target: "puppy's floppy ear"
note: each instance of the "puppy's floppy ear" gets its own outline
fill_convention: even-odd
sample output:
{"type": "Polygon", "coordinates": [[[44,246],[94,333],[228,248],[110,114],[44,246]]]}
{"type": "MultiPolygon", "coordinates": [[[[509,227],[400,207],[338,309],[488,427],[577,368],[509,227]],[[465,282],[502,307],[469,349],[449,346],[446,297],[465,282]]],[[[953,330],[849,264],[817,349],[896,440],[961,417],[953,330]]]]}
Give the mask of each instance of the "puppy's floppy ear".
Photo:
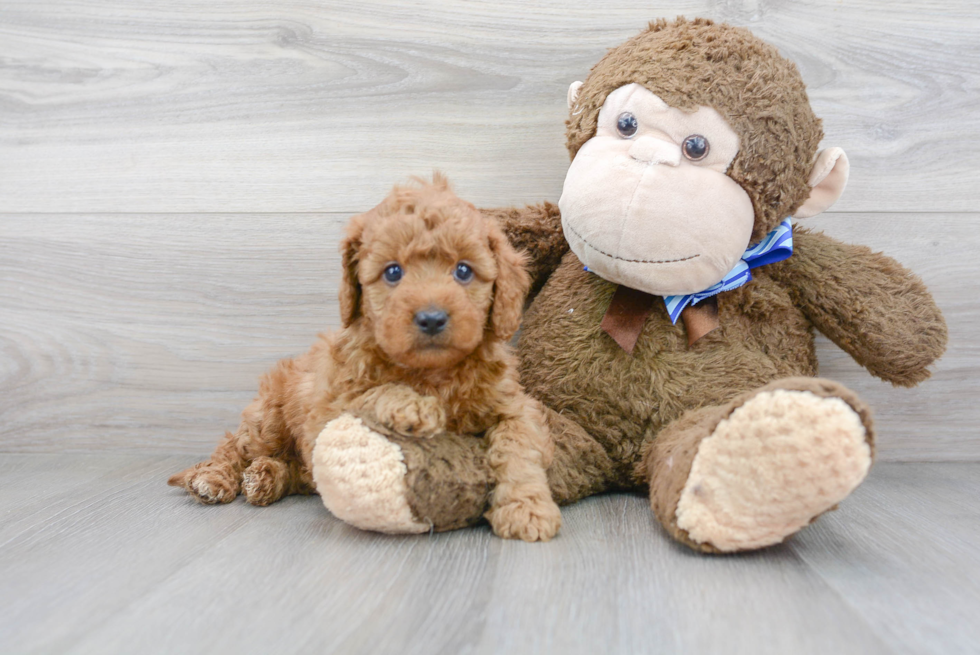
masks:
{"type": "Polygon", "coordinates": [[[345,238],[341,243],[340,247],[342,258],[342,280],[339,291],[340,315],[343,327],[349,327],[360,315],[361,293],[361,286],[358,279],[358,270],[359,252],[361,247],[366,215],[362,214],[354,217],[348,225],[345,238]]]}
{"type": "Polygon", "coordinates": [[[489,235],[490,247],[495,256],[498,268],[498,273],[494,286],[494,294],[490,320],[495,335],[502,340],[509,340],[520,326],[523,309],[524,300],[530,286],[530,277],[524,268],[525,257],[514,249],[497,224],[491,220],[489,235]]]}

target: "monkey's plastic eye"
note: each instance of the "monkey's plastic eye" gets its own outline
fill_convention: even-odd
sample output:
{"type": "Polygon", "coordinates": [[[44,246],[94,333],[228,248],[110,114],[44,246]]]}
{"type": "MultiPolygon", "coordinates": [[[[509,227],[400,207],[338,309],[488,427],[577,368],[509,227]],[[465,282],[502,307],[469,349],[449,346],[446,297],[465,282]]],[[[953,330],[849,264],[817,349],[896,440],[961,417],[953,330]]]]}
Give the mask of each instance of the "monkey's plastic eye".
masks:
{"type": "Polygon", "coordinates": [[[620,135],[625,138],[631,138],[637,132],[638,126],[638,121],[634,115],[628,112],[624,112],[618,117],[617,124],[617,129],[620,135]]]}
{"type": "Polygon", "coordinates": [[[682,150],[684,154],[689,160],[696,161],[703,159],[708,154],[709,148],[709,143],[706,138],[700,135],[691,135],[684,140],[682,150]]]}
{"type": "Polygon", "coordinates": [[[464,262],[461,262],[457,264],[453,274],[455,280],[461,284],[465,284],[471,281],[474,276],[474,271],[469,265],[464,262]]]}
{"type": "Polygon", "coordinates": [[[383,274],[384,280],[388,283],[393,285],[398,283],[403,276],[403,271],[400,265],[396,263],[392,263],[385,268],[383,274]]]}

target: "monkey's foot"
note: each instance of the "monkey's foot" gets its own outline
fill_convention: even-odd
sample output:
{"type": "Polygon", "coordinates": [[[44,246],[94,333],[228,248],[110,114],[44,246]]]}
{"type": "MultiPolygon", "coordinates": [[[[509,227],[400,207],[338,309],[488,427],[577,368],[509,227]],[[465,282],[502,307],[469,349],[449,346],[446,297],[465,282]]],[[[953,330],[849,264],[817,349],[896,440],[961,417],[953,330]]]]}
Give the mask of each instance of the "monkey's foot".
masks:
{"type": "Polygon", "coordinates": [[[758,392],[716,425],[711,433],[701,441],[676,507],[676,525],[694,542],[724,552],[754,549],[779,543],[837,505],[865,479],[872,462],[870,437],[860,414],[844,399],[803,390],[780,388],[758,392]]]}

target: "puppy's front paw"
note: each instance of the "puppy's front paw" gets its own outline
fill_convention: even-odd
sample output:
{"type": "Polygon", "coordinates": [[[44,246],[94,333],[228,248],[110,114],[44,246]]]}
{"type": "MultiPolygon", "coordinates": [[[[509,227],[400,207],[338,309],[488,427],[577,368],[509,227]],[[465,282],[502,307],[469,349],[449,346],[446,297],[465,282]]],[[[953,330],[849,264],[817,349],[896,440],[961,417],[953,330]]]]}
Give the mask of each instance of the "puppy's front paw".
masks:
{"type": "Polygon", "coordinates": [[[512,539],[518,538],[528,542],[541,541],[548,541],[557,534],[562,522],[560,511],[556,503],[550,498],[526,497],[528,498],[515,498],[501,504],[495,504],[486,515],[493,529],[494,533],[503,538],[512,539]]]}
{"type": "Polygon", "coordinates": [[[402,436],[428,438],[444,432],[446,428],[446,414],[441,404],[436,398],[429,396],[421,396],[408,389],[405,393],[393,394],[380,399],[376,409],[378,422],[383,426],[402,436]]]}

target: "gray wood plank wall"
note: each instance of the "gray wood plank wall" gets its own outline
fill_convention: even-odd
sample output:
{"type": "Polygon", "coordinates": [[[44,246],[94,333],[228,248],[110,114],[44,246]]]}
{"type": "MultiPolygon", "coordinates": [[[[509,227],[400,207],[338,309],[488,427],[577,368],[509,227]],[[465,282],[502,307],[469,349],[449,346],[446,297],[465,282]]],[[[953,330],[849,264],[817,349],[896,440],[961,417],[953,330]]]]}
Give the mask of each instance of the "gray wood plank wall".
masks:
{"type": "Polygon", "coordinates": [[[253,395],[257,376],[277,358],[302,352],[317,331],[336,327],[337,240],[346,219],[376,203],[395,182],[439,168],[449,174],[461,195],[484,207],[558,199],[568,161],[563,138],[566,88],[612,47],[658,16],[702,15],[750,27],[798,63],[831,144],[845,148],[853,162],[850,186],[834,210],[806,224],[884,251],[916,270],[932,288],[950,323],[951,347],[930,381],[911,391],[878,383],[827,341],[821,342],[822,373],[857,388],[877,410],[883,460],[980,460],[980,310],[980,213],[980,8],[974,0],[800,2],[755,0],[609,3],[593,0],[473,2],[372,2],[73,0],[0,0],[0,452],[119,450],[205,453],[253,395]]]}

